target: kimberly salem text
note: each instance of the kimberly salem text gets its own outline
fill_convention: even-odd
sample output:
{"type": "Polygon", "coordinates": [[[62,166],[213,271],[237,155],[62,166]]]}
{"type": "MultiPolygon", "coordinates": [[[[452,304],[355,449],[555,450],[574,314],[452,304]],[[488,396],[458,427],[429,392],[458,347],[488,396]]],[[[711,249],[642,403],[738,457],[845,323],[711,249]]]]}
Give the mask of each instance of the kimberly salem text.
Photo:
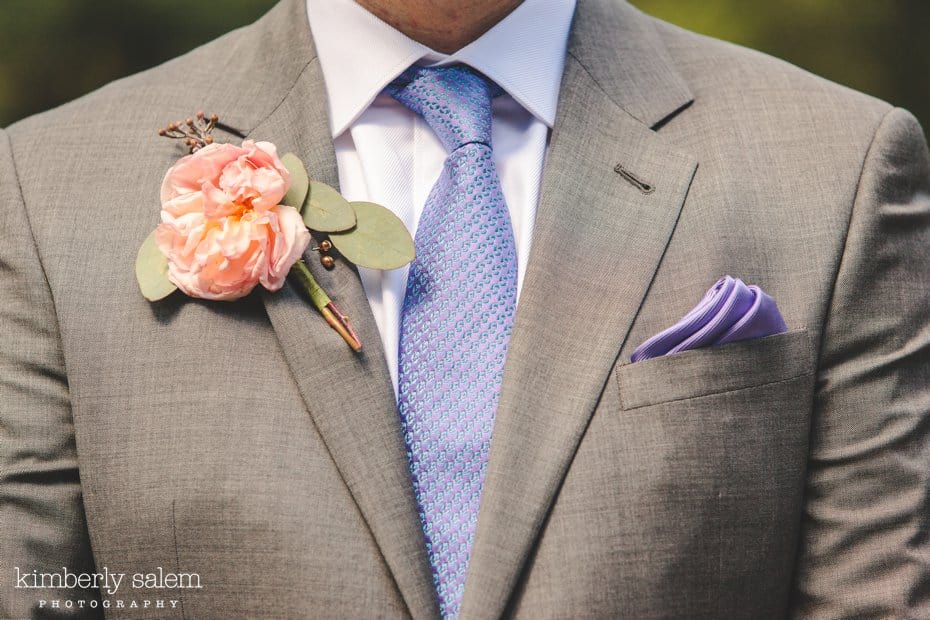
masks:
{"type": "Polygon", "coordinates": [[[151,572],[130,574],[110,571],[106,566],[99,571],[92,573],[75,573],[63,566],[61,571],[53,572],[24,571],[19,567],[14,567],[14,589],[98,589],[103,593],[114,595],[123,587],[134,589],[202,589],[200,577],[198,573],[182,573],[166,572],[159,566],[151,572]]]}

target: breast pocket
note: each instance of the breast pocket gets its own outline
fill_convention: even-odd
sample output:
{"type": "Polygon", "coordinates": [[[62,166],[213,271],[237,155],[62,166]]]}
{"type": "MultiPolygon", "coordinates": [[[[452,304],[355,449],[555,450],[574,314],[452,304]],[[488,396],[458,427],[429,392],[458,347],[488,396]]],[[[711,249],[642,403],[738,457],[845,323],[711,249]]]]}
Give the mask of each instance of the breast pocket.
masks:
{"type": "Polygon", "coordinates": [[[639,458],[648,464],[655,495],[668,513],[669,537],[678,536],[679,523],[688,524],[688,540],[699,540],[705,559],[716,568],[721,590],[739,596],[733,583],[788,583],[796,544],[803,495],[815,377],[815,353],[811,337],[805,329],[764,338],[686,352],[618,367],[615,373],[621,405],[617,415],[645,446],[639,458]]]}
{"type": "Polygon", "coordinates": [[[616,373],[622,407],[626,410],[724,393],[784,382],[814,374],[814,348],[807,330],[802,329],[764,338],[742,341],[722,346],[697,349],[620,366],[616,373]]]}

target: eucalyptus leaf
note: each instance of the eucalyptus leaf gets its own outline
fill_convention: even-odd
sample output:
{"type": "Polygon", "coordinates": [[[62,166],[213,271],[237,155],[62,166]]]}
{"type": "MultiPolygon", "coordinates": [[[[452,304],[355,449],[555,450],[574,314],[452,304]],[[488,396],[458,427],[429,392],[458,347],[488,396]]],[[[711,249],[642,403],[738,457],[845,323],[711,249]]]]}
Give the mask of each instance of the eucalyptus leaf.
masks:
{"type": "Polygon", "coordinates": [[[337,232],[346,231],[356,226],[356,216],[355,212],[348,202],[334,188],[321,182],[312,181],[309,186],[309,192],[305,201],[302,212],[304,222],[309,229],[321,232],[337,232]]]}
{"type": "Polygon", "coordinates": [[[330,234],[330,240],[343,256],[357,265],[383,270],[399,268],[411,262],[415,256],[413,239],[402,221],[387,208],[371,202],[350,202],[357,219],[356,227],[348,231],[330,234]]]}
{"type": "Polygon", "coordinates": [[[310,181],[306,170],[300,159],[294,153],[286,153],[280,159],[289,172],[291,177],[291,184],[281,203],[301,211],[309,188],[310,181]]]}
{"type": "Polygon", "coordinates": [[[168,261],[158,248],[155,242],[155,231],[152,231],[144,241],[138,252],[135,270],[137,279],[143,296],[150,301],[155,301],[165,298],[178,288],[168,279],[168,261]]]}

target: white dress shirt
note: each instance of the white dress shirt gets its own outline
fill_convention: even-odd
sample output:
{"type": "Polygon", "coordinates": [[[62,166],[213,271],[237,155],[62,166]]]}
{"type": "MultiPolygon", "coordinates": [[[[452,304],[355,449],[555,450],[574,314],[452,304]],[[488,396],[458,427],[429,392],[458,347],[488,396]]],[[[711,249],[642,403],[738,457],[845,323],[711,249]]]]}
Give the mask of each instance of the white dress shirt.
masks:
{"type": "MultiPolygon", "coordinates": [[[[525,275],[549,134],[553,124],[575,0],[526,0],[481,37],[452,55],[443,55],[406,36],[350,0],[307,0],[307,11],[326,86],[341,192],[350,201],[372,201],[393,210],[414,236],[427,196],[438,178],[448,153],[425,121],[382,91],[388,84],[412,64],[437,65],[463,63],[484,73],[505,91],[493,101],[492,142],[494,156],[514,230],[518,260],[518,296],[525,275]]],[[[396,394],[400,320],[408,268],[386,271],[359,268],[363,285],[379,329],[396,394]]]]}

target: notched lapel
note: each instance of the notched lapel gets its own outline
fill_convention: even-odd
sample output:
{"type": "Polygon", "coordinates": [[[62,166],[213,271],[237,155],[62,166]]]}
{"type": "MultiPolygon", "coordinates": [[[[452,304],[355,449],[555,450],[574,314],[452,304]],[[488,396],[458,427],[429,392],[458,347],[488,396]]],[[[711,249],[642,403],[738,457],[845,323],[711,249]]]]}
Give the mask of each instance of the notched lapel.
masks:
{"type": "MultiPolygon", "coordinates": [[[[364,346],[358,355],[325,322],[306,297],[289,282],[276,293],[262,292],[265,308],[309,412],[379,546],[413,617],[432,617],[436,612],[432,581],[409,472],[398,414],[380,335],[355,267],[340,258],[331,272],[321,267],[318,255],[309,249],[305,258],[316,279],[350,319],[364,346]]],[[[326,119],[320,66],[314,61],[276,112],[252,132],[249,137],[274,141],[282,152],[292,151],[302,159],[312,177],[338,187],[334,152],[326,119]]]]}
{"type": "MultiPolygon", "coordinates": [[[[518,309],[504,376],[489,466],[462,609],[462,617],[495,617],[504,613],[512,591],[593,412],[604,385],[669,240],[696,167],[694,159],[673,149],[649,129],[689,104],[690,94],[672,67],[648,19],[615,0],[579,1],[562,87],[562,94],[548,155],[531,256],[518,309]],[[647,193],[613,170],[618,164],[655,189],[647,193]]],[[[334,271],[324,271],[311,251],[307,257],[315,276],[352,320],[366,347],[361,356],[353,353],[290,283],[276,293],[262,293],[266,311],[312,418],[380,548],[413,617],[438,617],[438,610],[391,384],[377,328],[355,269],[339,260],[334,271]]],[[[337,185],[336,163],[327,122],[324,85],[301,0],[285,0],[254,30],[247,44],[254,65],[237,68],[220,93],[207,99],[223,117],[222,104],[242,99],[249,114],[225,114],[235,127],[247,130],[250,138],[275,142],[281,152],[295,151],[315,178],[337,185]]]]}
{"type": "MultiPolygon", "coordinates": [[[[331,272],[321,267],[317,253],[309,249],[304,257],[316,279],[351,320],[365,347],[358,355],[325,322],[306,297],[289,282],[277,293],[262,292],[262,301],[298,388],[313,420],[382,553],[413,618],[437,617],[438,607],[410,477],[402,433],[380,335],[355,267],[339,258],[331,272]]],[[[303,161],[312,177],[338,188],[337,166],[328,123],[324,82],[301,0],[287,0],[273,10],[263,27],[272,46],[282,47],[278,51],[263,49],[260,55],[284,61],[274,74],[290,77],[292,86],[248,132],[249,139],[272,141],[280,153],[293,152],[303,161]]]]}
{"type": "MultiPolygon", "coordinates": [[[[562,95],[548,153],[528,270],[517,311],[494,429],[489,463],[462,609],[462,617],[497,617],[505,613],[510,596],[557,493],[671,237],[698,163],[666,142],[640,116],[656,124],[687,105],[691,98],[678,82],[656,84],[653,93],[662,93],[654,109],[635,106],[632,112],[619,103],[638,100],[639,94],[618,98],[577,59],[587,53],[577,41],[601,22],[583,11],[598,12],[592,4],[580,3],[562,83],[562,95]],[[619,163],[633,180],[615,170],[619,163]]],[[[645,85],[618,78],[615,85],[633,89],[645,85]]]]}

